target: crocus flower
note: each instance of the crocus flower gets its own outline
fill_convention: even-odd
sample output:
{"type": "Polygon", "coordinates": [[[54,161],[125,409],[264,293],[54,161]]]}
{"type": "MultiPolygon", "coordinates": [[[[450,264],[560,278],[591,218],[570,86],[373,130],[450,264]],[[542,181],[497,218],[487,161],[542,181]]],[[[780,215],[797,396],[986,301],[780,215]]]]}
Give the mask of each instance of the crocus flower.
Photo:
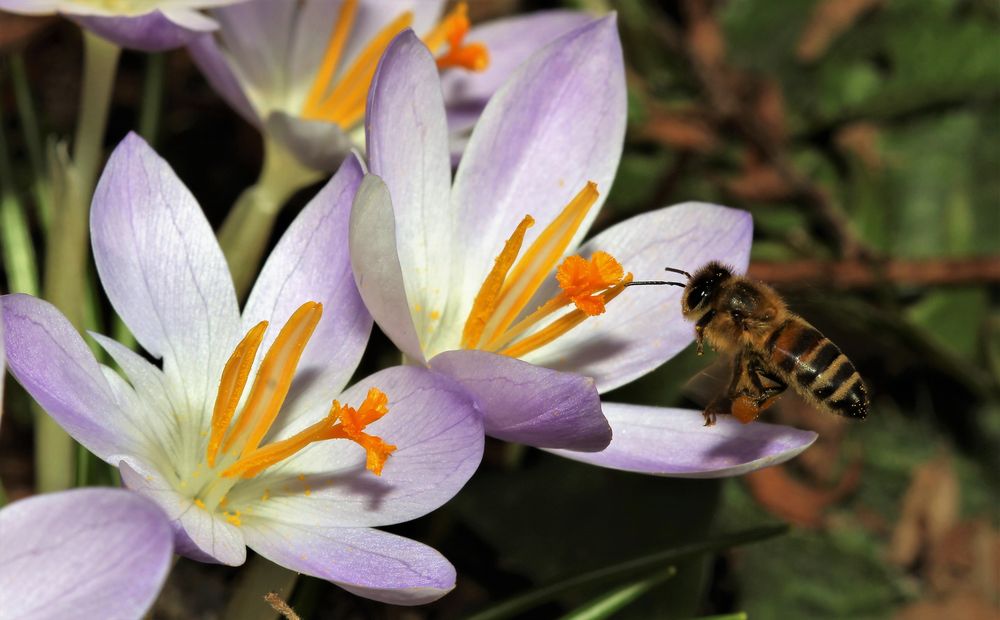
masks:
{"type": "Polygon", "coordinates": [[[133,134],[115,149],[97,186],[91,212],[93,250],[99,276],[112,305],[149,355],[163,359],[162,370],[114,340],[94,335],[128,379],[99,364],[71,324],[50,304],[26,295],[2,297],[9,369],[26,390],[81,444],[120,470],[125,485],[157,502],[172,520],[178,552],[196,559],[234,565],[244,562],[247,546],[280,565],[333,582],[357,594],[401,605],[431,601],[454,587],[455,570],[440,554],[423,544],[370,528],[417,518],[449,500],[475,471],[483,452],[482,421],[462,390],[448,379],[422,369],[398,367],[368,376],[341,393],[363,353],[371,324],[352,280],[346,240],[351,200],[364,172],[356,159],[349,159],[289,227],[263,268],[241,315],[224,257],[199,206],[167,164],[133,134]]]}
{"type": "Polygon", "coordinates": [[[210,13],[222,26],[216,34],[201,37],[188,48],[209,82],[239,114],[313,170],[333,170],[352,148],[364,149],[363,121],[367,91],[379,59],[391,39],[406,27],[414,28],[432,51],[447,86],[450,121],[457,141],[471,126],[491,94],[513,69],[539,47],[586,21],[586,14],[570,11],[548,11],[470,27],[465,3],[458,3],[448,15],[443,15],[444,0],[306,0],[299,2],[256,0],[237,6],[219,8],[210,13]]]}
{"type": "Polygon", "coordinates": [[[665,265],[693,269],[712,259],[746,269],[753,225],[746,212],[700,203],[688,203],[643,214],[617,225],[579,246],[612,182],[624,141],[626,97],[621,50],[613,15],[592,22],[558,39],[523,64],[488,104],[474,130],[451,185],[447,125],[440,84],[432,55],[412,32],[403,33],[390,45],[375,75],[366,113],[369,170],[355,200],[350,231],[352,263],[363,299],[379,325],[410,360],[452,377],[466,387],[484,414],[487,433],[495,437],[545,448],[598,465],[660,474],[694,476],[729,475],[791,458],[815,440],[815,434],[773,425],[743,427],[727,419],[703,429],[701,412],[599,402],[598,396],[654,369],[692,342],[693,329],[681,316],[677,289],[623,288],[634,273],[659,278],[665,265]]]}
{"type": "Polygon", "coordinates": [[[169,572],[172,556],[172,532],[164,512],[150,500],[125,490],[90,488],[42,495],[16,501],[0,511],[0,616],[25,620],[68,618],[93,618],[130,620],[143,617],[152,605],[169,572]]]}
{"type": "Polygon", "coordinates": [[[147,52],[162,51],[186,45],[199,35],[216,29],[217,25],[213,20],[201,13],[199,9],[236,3],[245,0],[0,0],[0,10],[31,15],[61,14],[75,21],[85,28],[121,46],[147,52]]]}

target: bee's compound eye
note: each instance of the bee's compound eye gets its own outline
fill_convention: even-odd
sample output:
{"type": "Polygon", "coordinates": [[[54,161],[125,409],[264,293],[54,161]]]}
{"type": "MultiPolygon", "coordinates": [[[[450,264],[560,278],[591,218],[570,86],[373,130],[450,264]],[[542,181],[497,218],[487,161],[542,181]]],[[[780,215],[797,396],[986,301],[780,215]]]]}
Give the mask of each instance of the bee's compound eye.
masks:
{"type": "Polygon", "coordinates": [[[710,284],[709,282],[701,282],[693,286],[686,299],[687,309],[692,310],[696,309],[705,299],[707,297],[710,284]]]}

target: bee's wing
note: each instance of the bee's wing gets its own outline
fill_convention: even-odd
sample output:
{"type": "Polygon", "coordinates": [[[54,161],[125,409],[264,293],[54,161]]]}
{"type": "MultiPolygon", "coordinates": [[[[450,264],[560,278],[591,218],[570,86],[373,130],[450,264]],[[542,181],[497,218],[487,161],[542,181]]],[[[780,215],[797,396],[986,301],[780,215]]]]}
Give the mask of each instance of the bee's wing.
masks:
{"type": "Polygon", "coordinates": [[[689,379],[681,389],[681,395],[702,408],[706,407],[720,395],[727,393],[732,378],[734,359],[732,355],[717,355],[711,363],[689,379]]]}

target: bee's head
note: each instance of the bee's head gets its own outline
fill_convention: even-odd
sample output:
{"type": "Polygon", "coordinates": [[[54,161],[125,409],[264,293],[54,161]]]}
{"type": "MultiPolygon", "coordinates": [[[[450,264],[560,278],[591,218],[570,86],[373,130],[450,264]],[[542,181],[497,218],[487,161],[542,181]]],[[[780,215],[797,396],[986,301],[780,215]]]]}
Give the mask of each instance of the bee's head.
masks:
{"type": "Polygon", "coordinates": [[[682,296],[682,313],[689,318],[699,316],[708,310],[721,285],[728,280],[733,277],[732,270],[720,263],[713,261],[695,272],[689,279],[682,296]]]}

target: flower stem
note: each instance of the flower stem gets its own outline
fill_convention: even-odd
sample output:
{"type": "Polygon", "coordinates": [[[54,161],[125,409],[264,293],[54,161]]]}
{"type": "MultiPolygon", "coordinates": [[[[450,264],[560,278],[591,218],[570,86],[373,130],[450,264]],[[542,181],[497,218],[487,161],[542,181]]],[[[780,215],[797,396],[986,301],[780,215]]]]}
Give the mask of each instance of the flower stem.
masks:
{"type": "Polygon", "coordinates": [[[37,209],[44,228],[48,229],[51,223],[52,203],[51,191],[38,118],[36,114],[23,56],[21,52],[13,52],[10,57],[10,71],[18,114],[33,174],[33,191],[37,209]]]}
{"type": "Polygon", "coordinates": [[[2,109],[0,109],[0,245],[9,291],[38,295],[38,266],[24,206],[18,197],[6,139],[2,109]]]}
{"type": "Polygon", "coordinates": [[[155,145],[162,108],[165,72],[165,56],[162,52],[147,55],[138,128],[138,132],[151,146],[155,145]]]}
{"type": "Polygon", "coordinates": [[[238,296],[244,297],[253,281],[268,243],[276,218],[285,202],[297,191],[320,178],[321,174],[300,164],[288,150],[273,141],[265,140],[263,169],[257,182],[242,193],[231,209],[219,232],[219,241],[229,264],[238,296]]]}
{"type": "MultiPolygon", "coordinates": [[[[43,296],[61,311],[78,330],[84,326],[88,255],[88,212],[97,173],[102,157],[102,149],[112,90],[120,49],[115,45],[84,30],[84,70],[77,128],[71,162],[64,149],[55,153],[50,168],[53,174],[53,222],[47,238],[45,269],[42,288],[43,296]]],[[[39,493],[69,488],[74,483],[76,454],[73,440],[48,416],[36,408],[35,447],[36,482],[39,493]]]]}
{"type": "Polygon", "coordinates": [[[287,601],[298,577],[297,573],[273,563],[261,556],[255,555],[250,558],[244,567],[223,615],[221,620],[275,620],[279,615],[264,598],[269,592],[275,592],[287,601]]]}

